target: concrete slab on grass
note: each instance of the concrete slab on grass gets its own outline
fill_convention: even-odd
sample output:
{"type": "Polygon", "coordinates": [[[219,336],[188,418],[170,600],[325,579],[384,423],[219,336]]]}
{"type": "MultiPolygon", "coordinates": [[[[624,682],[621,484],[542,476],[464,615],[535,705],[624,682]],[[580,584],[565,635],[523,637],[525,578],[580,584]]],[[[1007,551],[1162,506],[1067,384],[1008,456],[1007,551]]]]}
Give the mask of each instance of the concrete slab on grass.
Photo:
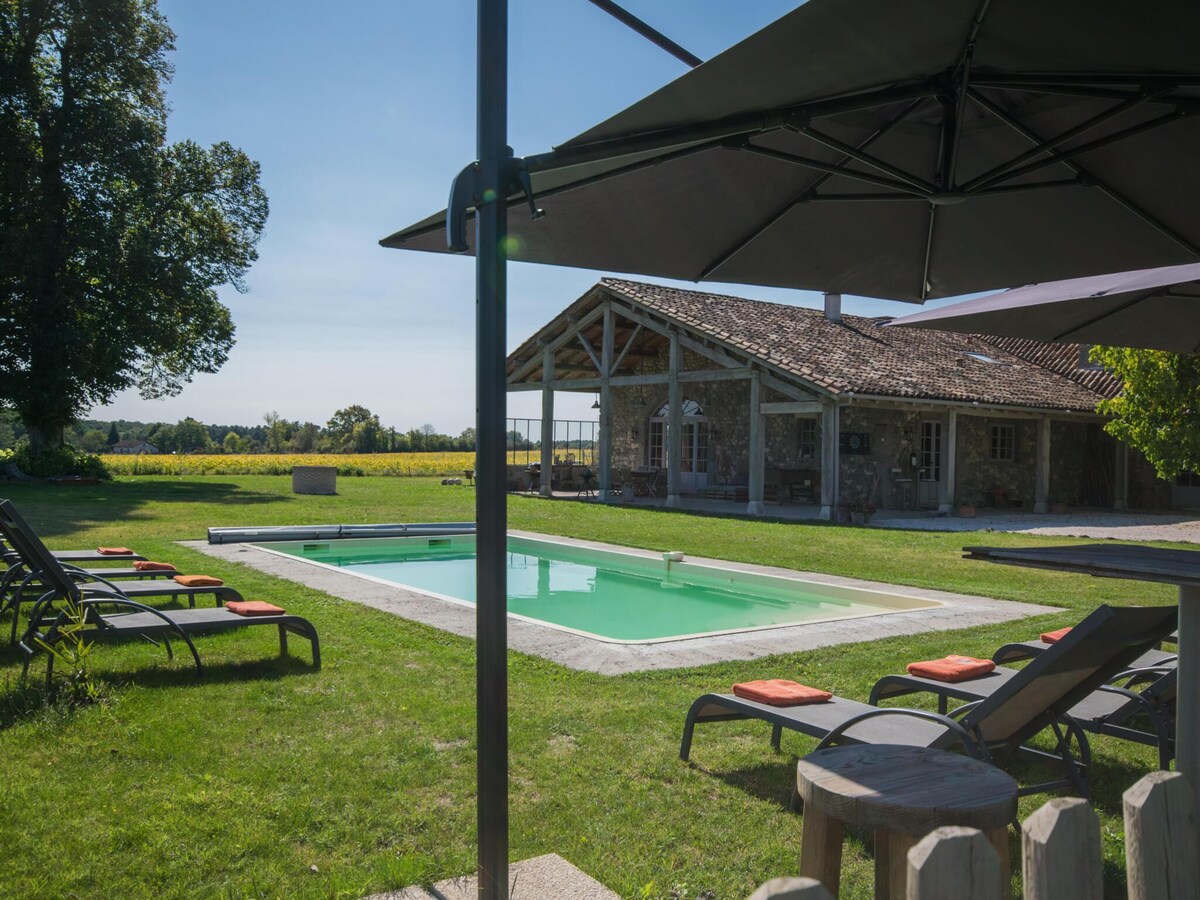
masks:
{"type": "MultiPolygon", "coordinates": [[[[638,671],[689,667],[730,660],[742,660],[914,634],[960,629],[1063,611],[1049,607],[779,568],[690,557],[688,561],[718,565],[746,572],[804,579],[819,583],[942,601],[943,606],[885,613],[871,616],[784,626],[769,629],[639,644],[608,642],[521,619],[509,618],[509,648],[545,658],[574,669],[612,675],[638,671]]],[[[184,545],[214,557],[251,566],[255,569],[455,634],[475,637],[475,612],[472,606],[454,603],[412,590],[241,544],[210,545],[202,540],[184,545]]],[[[545,538],[580,547],[620,551],[659,560],[662,554],[588,541],[513,531],[512,535],[545,538]]]]}
{"type": "MultiPolygon", "coordinates": [[[[510,900],[620,900],[616,894],[556,854],[548,854],[511,864],[509,869],[510,883],[510,900]]],[[[416,886],[397,891],[373,895],[365,900],[478,900],[477,880],[475,876],[462,876],[437,883],[432,889],[416,886]]]]}

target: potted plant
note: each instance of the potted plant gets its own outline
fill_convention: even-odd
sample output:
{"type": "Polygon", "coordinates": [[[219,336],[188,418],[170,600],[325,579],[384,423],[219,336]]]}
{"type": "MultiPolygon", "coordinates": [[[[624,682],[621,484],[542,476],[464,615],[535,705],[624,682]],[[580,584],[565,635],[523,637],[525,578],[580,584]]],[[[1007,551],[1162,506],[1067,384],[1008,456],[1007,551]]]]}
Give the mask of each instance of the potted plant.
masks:
{"type": "Polygon", "coordinates": [[[835,521],[839,523],[849,523],[851,520],[851,503],[844,501],[837,503],[835,510],[835,521]]]}
{"type": "Polygon", "coordinates": [[[860,497],[851,502],[849,506],[850,520],[853,525],[865,525],[876,510],[875,506],[867,497],[860,497]]]}
{"type": "Polygon", "coordinates": [[[956,516],[966,518],[975,518],[977,509],[977,500],[971,496],[966,496],[958,501],[956,509],[956,516]]]}
{"type": "Polygon", "coordinates": [[[1068,510],[1068,506],[1069,498],[1064,495],[1051,495],[1048,501],[1048,509],[1049,513],[1059,515],[1066,514],[1068,510]]]}

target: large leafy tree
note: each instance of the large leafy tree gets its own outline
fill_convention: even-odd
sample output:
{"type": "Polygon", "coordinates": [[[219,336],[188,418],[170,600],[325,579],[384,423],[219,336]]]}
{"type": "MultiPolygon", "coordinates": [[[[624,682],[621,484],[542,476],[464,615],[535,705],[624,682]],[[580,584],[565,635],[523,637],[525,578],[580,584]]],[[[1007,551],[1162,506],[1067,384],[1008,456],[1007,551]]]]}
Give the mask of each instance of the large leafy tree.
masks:
{"type": "Polygon", "coordinates": [[[1119,397],[1101,402],[1098,410],[1113,417],[1104,427],[1111,435],[1141,451],[1154,466],[1160,477],[1170,479],[1183,472],[1200,470],[1200,356],[1175,354],[1162,351],[1104,347],[1094,347],[1091,352],[1091,359],[1111,370],[1123,384],[1119,397]]]}
{"type": "Polygon", "coordinates": [[[167,58],[175,39],[153,0],[0,0],[0,373],[0,404],[14,408],[28,428],[35,447],[56,443],[63,428],[90,406],[110,400],[116,392],[136,385],[146,398],[177,394],[196,372],[214,372],[225,362],[235,335],[229,312],[218,300],[216,288],[227,283],[241,291],[269,210],[256,163],[226,142],[205,149],[190,141],[167,144],[164,86],[173,72],[167,58]]]}

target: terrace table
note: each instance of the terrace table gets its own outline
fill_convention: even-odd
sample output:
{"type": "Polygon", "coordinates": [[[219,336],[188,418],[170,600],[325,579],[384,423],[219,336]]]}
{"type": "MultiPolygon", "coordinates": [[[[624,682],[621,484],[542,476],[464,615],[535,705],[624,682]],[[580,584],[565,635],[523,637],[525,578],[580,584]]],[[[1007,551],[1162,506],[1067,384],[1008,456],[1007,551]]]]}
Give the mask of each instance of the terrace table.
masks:
{"type": "Polygon", "coordinates": [[[1176,770],[1185,774],[1200,798],[1200,551],[1158,548],[1142,545],[1116,544],[1088,544],[1084,545],[1032,548],[965,547],[966,558],[1020,566],[1177,585],[1179,601],[1178,664],[1178,694],[1176,706],[1176,770]]]}
{"type": "Polygon", "coordinates": [[[1018,785],[1009,775],[986,763],[938,749],[890,745],[848,745],[819,750],[797,761],[797,793],[804,802],[800,874],[820,880],[834,897],[838,895],[844,830],[846,826],[875,830],[875,899],[902,900],[906,895],[907,853],[923,836],[941,826],[956,825],[981,829],[997,853],[1004,896],[1008,895],[1010,880],[1007,824],[1017,816],[1018,785]]]}

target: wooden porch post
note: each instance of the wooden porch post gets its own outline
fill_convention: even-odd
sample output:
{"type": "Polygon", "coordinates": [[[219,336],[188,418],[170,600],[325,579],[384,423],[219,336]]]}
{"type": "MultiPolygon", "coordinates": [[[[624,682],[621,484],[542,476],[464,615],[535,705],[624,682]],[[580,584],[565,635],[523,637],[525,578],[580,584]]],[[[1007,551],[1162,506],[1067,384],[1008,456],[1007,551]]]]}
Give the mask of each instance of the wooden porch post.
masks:
{"type": "Polygon", "coordinates": [[[1035,494],[1034,513],[1046,513],[1048,508],[1050,473],[1050,453],[1051,421],[1049,417],[1043,417],[1039,420],[1038,429],[1035,482],[1035,494]]]}
{"type": "Polygon", "coordinates": [[[540,495],[547,497],[552,496],[552,487],[554,452],[553,420],[554,414],[554,393],[550,385],[554,379],[554,351],[544,342],[542,372],[543,379],[542,398],[541,452],[541,462],[540,495]]]}
{"type": "Polygon", "coordinates": [[[939,484],[939,504],[938,511],[942,513],[952,513],[955,502],[955,497],[957,426],[957,411],[951,409],[948,414],[948,420],[942,467],[942,478],[939,484]]]}
{"type": "Polygon", "coordinates": [[[765,511],[763,503],[765,474],[764,470],[765,462],[764,417],[761,411],[761,382],[759,370],[755,369],[751,371],[749,410],[749,478],[747,514],[760,515],[765,511]]]}
{"type": "Polygon", "coordinates": [[[820,518],[830,520],[834,519],[834,510],[838,501],[838,477],[840,468],[839,455],[839,411],[836,398],[823,401],[821,424],[821,501],[820,518]]]}
{"type": "Polygon", "coordinates": [[[668,386],[669,390],[668,441],[666,461],[668,472],[668,485],[666,507],[676,507],[680,505],[681,481],[680,467],[682,455],[682,396],[679,374],[682,367],[681,348],[678,332],[674,329],[670,332],[668,386]]]}
{"type": "Polygon", "coordinates": [[[1129,477],[1128,464],[1129,455],[1128,446],[1119,440],[1116,445],[1116,455],[1114,475],[1114,510],[1128,510],[1129,477]]]}
{"type": "Polygon", "coordinates": [[[613,364],[614,330],[614,314],[610,303],[607,299],[604,303],[601,357],[601,372],[598,468],[598,496],[600,501],[605,502],[611,500],[612,414],[612,398],[610,381],[613,364]]]}

